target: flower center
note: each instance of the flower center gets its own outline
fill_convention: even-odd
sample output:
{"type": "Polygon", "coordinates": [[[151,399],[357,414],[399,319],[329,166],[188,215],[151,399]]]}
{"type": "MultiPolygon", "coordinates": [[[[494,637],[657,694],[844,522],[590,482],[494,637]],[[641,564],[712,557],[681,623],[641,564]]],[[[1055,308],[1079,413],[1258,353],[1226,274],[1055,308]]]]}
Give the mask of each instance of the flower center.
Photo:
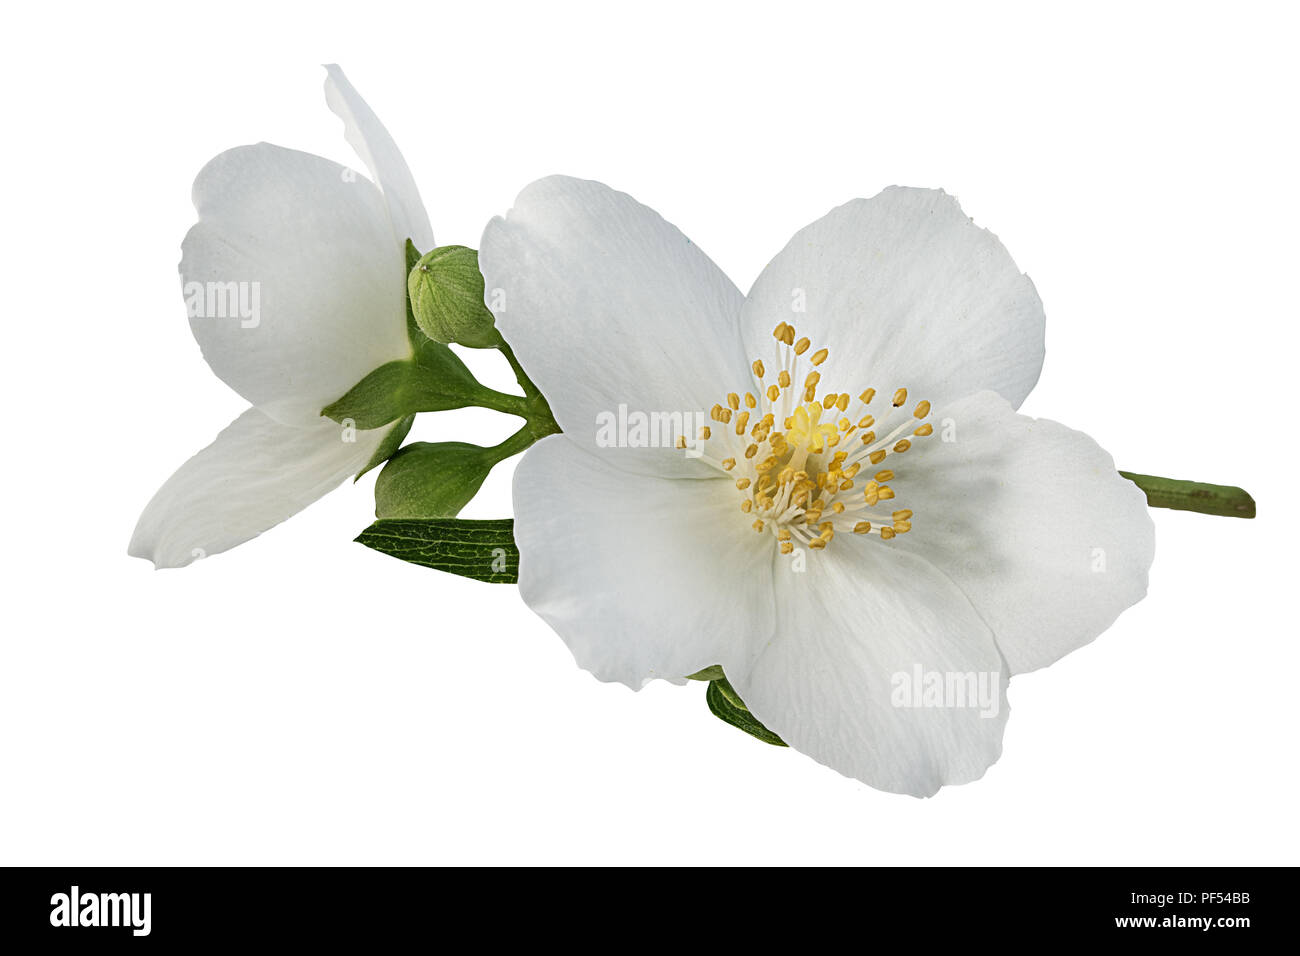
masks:
{"type": "MultiPolygon", "coordinates": [[[[798,544],[817,551],[828,546],[837,532],[878,535],[884,541],[911,530],[912,510],[890,510],[898,465],[895,460],[911,447],[913,439],[932,435],[933,426],[923,421],[930,413],[930,401],[917,402],[910,414],[906,411],[907,388],[900,388],[872,414],[877,391],[868,387],[853,401],[849,393],[825,392],[817,399],[821,365],[829,355],[824,347],[808,357],[809,367],[800,387],[795,384],[804,373],[801,366],[811,345],[807,337],[797,339],[794,327],[782,321],[772,333],[777,343],[773,377],[760,358],[751,365],[761,393],[734,394],[712,408],[711,417],[718,425],[700,428],[701,459],[731,476],[740,497],[739,508],[756,532],[773,534],[781,554],[792,554],[798,544]]],[[[686,448],[684,436],[677,445],[686,448]]]]}

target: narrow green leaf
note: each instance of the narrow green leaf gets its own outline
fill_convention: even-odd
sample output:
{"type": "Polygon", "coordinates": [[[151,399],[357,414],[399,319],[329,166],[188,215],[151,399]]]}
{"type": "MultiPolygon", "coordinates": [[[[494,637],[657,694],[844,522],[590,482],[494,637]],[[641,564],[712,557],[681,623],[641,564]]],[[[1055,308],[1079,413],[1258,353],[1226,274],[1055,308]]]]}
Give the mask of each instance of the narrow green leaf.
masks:
{"type": "Polygon", "coordinates": [[[721,679],[725,677],[722,667],[719,665],[713,665],[695,673],[687,676],[687,680],[710,681],[721,679]]]}
{"type": "Polygon", "coordinates": [[[437,248],[427,253],[408,271],[408,295],[415,320],[421,331],[435,342],[447,344],[454,343],[473,348],[497,348],[503,341],[495,328],[493,315],[484,303],[485,285],[479,269],[477,252],[467,247],[452,245],[437,248]]]}
{"type": "Polygon", "coordinates": [[[376,518],[430,518],[453,517],[474,497],[488,474],[499,459],[495,450],[461,442],[428,443],[418,442],[407,446],[391,458],[378,477],[375,487],[376,518]]]}
{"type": "Polygon", "coordinates": [[[1211,515],[1244,518],[1250,519],[1256,516],[1255,500],[1244,490],[1237,487],[1174,479],[1120,471],[1120,475],[1138,485],[1146,494],[1149,507],[1191,511],[1211,515]]]}
{"type": "Polygon", "coordinates": [[[776,746],[787,746],[780,738],[765,727],[752,715],[728,681],[724,677],[710,681],[706,694],[706,701],[711,712],[720,719],[764,742],[776,746]]]}
{"type": "Polygon", "coordinates": [[[415,415],[409,415],[397,422],[390,430],[365,466],[355,476],[354,481],[359,479],[369,471],[388,460],[400,447],[402,442],[409,432],[415,419],[415,415]]]}
{"type": "Polygon", "coordinates": [[[513,519],[471,520],[442,518],[438,519],[380,519],[364,530],[355,540],[373,549],[408,562],[492,583],[517,583],[519,554],[513,539],[513,519]]]}

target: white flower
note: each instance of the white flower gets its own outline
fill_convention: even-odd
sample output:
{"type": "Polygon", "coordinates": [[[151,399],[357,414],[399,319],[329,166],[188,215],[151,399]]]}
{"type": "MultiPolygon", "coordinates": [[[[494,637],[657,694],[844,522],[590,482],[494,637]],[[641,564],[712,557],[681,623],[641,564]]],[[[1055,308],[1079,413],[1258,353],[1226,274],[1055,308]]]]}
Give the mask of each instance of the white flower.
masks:
{"type": "Polygon", "coordinates": [[[1155,539],[1141,490],[1117,475],[1111,457],[1079,431],[1014,412],[1039,377],[1045,320],[1037,293],[993,234],[976,227],[944,192],[899,188],[841,206],[797,234],[744,296],[696,246],[653,211],[600,184],[557,177],[533,183],[484,233],[479,256],[500,329],[548,400],[563,431],[527,451],[513,482],[522,595],[596,677],[638,687],[719,664],[756,718],[791,745],[832,768],[885,790],[921,795],[980,777],[1000,755],[1007,677],[1048,664],[1093,639],[1144,593],[1155,539]],[[663,447],[606,448],[595,426],[621,405],[646,413],[712,409],[701,456],[663,447]],[[983,682],[994,696],[985,703],[956,699],[983,682]]]}
{"type": "Polygon", "coordinates": [[[430,226],[410,171],[387,131],[336,66],[327,66],[326,103],[343,120],[346,138],[372,174],[374,182],[325,158],[264,143],[228,150],[207,163],[194,184],[193,198],[200,219],[185,237],[180,271],[194,335],[214,372],[253,405],[163,484],[141,515],[129,547],[130,555],[149,558],[159,567],[177,567],[240,544],[294,514],[364,468],[394,426],[359,432],[321,417],[320,412],[379,365],[412,355],[405,324],[406,238],[424,252],[434,246],[430,226]]]}

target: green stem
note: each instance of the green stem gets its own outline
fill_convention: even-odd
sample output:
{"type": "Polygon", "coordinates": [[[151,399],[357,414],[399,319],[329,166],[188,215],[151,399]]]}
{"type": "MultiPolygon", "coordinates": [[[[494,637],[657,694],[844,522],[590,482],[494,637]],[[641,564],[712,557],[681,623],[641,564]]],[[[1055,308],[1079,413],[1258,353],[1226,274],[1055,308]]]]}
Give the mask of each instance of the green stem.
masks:
{"type": "Polygon", "coordinates": [[[539,389],[526,374],[510,346],[503,340],[497,348],[504,355],[514,372],[517,381],[524,393],[523,404],[525,409],[522,415],[528,422],[534,441],[561,431],[545,398],[539,389]]]}
{"type": "Polygon", "coordinates": [[[471,404],[523,418],[529,418],[530,408],[527,397],[504,393],[484,386],[480,386],[474,390],[471,404]]]}
{"type": "Polygon", "coordinates": [[[517,381],[527,397],[541,397],[541,392],[526,374],[510,346],[503,340],[497,348],[506,358],[515,374],[517,381]]]}
{"type": "Polygon", "coordinates": [[[1138,485],[1146,494],[1149,507],[1189,511],[1205,514],[1229,517],[1252,518],[1256,516],[1255,500],[1243,488],[1180,480],[1120,471],[1120,475],[1138,485]]]}
{"type": "Polygon", "coordinates": [[[516,432],[499,444],[491,447],[490,451],[494,453],[496,462],[500,462],[522,452],[537,440],[534,434],[531,424],[526,424],[516,432]]]}

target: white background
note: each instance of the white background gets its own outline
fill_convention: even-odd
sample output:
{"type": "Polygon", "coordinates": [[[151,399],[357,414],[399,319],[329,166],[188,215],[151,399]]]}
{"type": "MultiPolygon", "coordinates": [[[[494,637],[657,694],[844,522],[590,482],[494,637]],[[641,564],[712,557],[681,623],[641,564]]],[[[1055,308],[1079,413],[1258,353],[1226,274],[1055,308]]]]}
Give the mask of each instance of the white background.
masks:
{"type": "MultiPolygon", "coordinates": [[[[319,4],[30,6],[8,12],[3,44],[4,338],[4,621],[0,663],[0,863],[1296,863],[1297,697],[1295,395],[1297,295],[1296,14],[1281,5],[1113,4],[668,5],[319,4]],[[1022,409],[1088,430],[1129,469],[1249,486],[1260,504],[1254,523],[1160,511],[1150,595],[1094,644],[1013,684],[1004,755],[983,780],[922,801],[872,791],[793,752],[766,747],[709,716],[700,684],[632,691],[595,682],[509,586],[490,586],[407,565],[350,542],[372,515],[369,477],[252,542],[182,571],[157,572],[124,553],[136,516],[158,485],[245,406],[207,370],[186,325],[176,270],[194,173],[223,148],[264,139],[357,165],[323,101],[321,62],[338,61],[395,135],[419,181],[439,242],[477,245],[483,224],[531,180],[554,171],[601,179],[662,211],[745,288],[794,231],[840,202],[898,183],[946,188],[1003,240],[1047,304],[1048,355],[1041,384],[1022,409]]],[[[416,436],[496,441],[513,427],[502,415],[423,415],[416,436]]],[[[466,515],[507,515],[510,467],[501,467],[466,515]]],[[[509,372],[478,355],[475,367],[503,387],[509,372]]]]}

